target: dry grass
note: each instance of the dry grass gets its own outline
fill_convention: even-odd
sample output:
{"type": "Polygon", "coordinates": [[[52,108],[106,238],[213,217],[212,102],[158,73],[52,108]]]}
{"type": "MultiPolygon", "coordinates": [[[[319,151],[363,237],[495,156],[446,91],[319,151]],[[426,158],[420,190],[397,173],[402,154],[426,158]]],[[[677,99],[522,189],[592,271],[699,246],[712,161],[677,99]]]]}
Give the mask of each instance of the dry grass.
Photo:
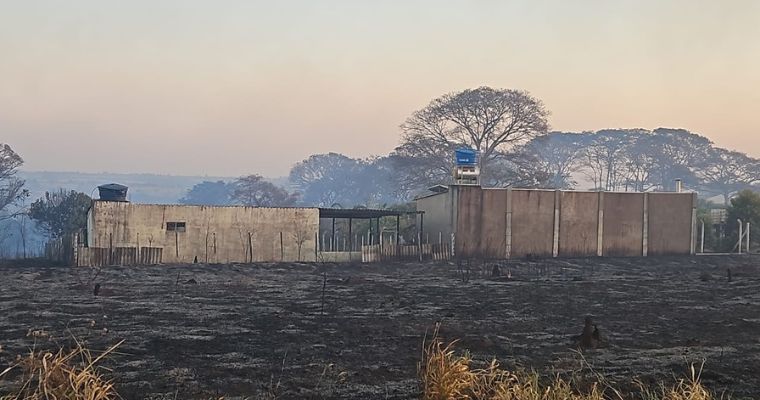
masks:
{"type": "Polygon", "coordinates": [[[607,399],[622,400],[632,399],[651,400],[712,400],[716,398],[700,384],[700,373],[692,365],[690,378],[681,380],[671,387],[662,386],[656,389],[650,389],[639,383],[640,392],[636,397],[624,397],[621,392],[610,386],[601,379],[582,392],[573,381],[565,380],[558,376],[544,381],[537,373],[523,371],[513,372],[500,368],[498,362],[494,360],[484,368],[474,368],[469,353],[455,351],[456,341],[445,344],[437,337],[437,329],[431,341],[427,342],[424,347],[422,361],[419,366],[419,372],[422,388],[422,399],[427,400],[447,400],[460,399],[483,400],[603,400],[607,399]]]}
{"type": "MultiPolygon", "coordinates": [[[[681,380],[671,387],[662,386],[653,389],[640,382],[634,383],[640,390],[634,397],[624,396],[600,377],[583,391],[574,380],[565,380],[558,376],[551,379],[543,379],[535,372],[505,370],[494,360],[482,368],[474,368],[469,352],[456,352],[456,340],[446,344],[437,336],[437,328],[432,339],[425,342],[419,370],[423,400],[648,400],[718,400],[700,382],[701,368],[691,367],[691,376],[681,380]]],[[[76,346],[67,352],[62,349],[55,353],[32,351],[25,357],[19,357],[16,363],[0,374],[0,381],[15,372],[17,376],[18,387],[13,393],[0,397],[0,400],[111,400],[120,399],[111,380],[105,378],[99,363],[121,345],[123,340],[96,356],[76,340],[76,346]]],[[[267,398],[277,398],[276,392],[272,392],[267,398]]]]}
{"type": "Polygon", "coordinates": [[[55,353],[42,351],[40,352],[32,350],[27,356],[18,358],[15,364],[0,373],[0,380],[14,372],[20,372],[21,377],[15,380],[21,384],[13,393],[3,396],[0,400],[106,400],[121,399],[114,388],[112,381],[103,377],[102,370],[97,364],[114,351],[123,341],[118,343],[96,356],[76,340],[76,346],[71,350],[66,351],[62,349],[55,353]]]}

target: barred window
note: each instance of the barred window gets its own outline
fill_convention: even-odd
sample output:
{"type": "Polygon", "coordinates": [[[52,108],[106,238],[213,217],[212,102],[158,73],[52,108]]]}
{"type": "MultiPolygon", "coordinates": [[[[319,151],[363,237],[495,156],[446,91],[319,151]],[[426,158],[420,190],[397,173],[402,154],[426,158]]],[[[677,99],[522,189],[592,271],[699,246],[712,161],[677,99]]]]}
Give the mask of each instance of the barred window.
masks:
{"type": "Polygon", "coordinates": [[[185,232],[186,230],[186,223],[184,222],[167,222],[166,225],[166,230],[168,231],[185,232]]]}

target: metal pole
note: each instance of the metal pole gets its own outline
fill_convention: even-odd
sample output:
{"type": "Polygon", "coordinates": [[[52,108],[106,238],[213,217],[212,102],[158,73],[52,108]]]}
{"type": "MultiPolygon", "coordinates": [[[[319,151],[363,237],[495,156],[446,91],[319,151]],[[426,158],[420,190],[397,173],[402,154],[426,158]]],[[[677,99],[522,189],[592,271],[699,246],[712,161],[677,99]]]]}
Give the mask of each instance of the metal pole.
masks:
{"type": "Polygon", "coordinates": [[[400,244],[399,243],[400,229],[400,215],[397,215],[396,218],[396,245],[400,244]]]}
{"type": "Polygon", "coordinates": [[[700,234],[701,236],[700,249],[700,253],[704,253],[705,241],[705,225],[704,220],[701,220],[701,230],[700,234]]]}
{"type": "Polygon", "coordinates": [[[743,223],[741,219],[737,219],[739,226],[739,233],[738,250],[738,254],[742,254],[742,250],[743,232],[743,223]]]}
{"type": "Polygon", "coordinates": [[[746,241],[745,250],[748,255],[750,252],[750,230],[751,226],[749,221],[746,225],[746,231],[745,233],[746,237],[746,241]]]}
{"type": "Polygon", "coordinates": [[[354,241],[353,243],[352,228],[352,218],[349,218],[348,237],[349,235],[349,252],[352,251],[353,251],[354,241]]]}
{"type": "Polygon", "coordinates": [[[332,231],[331,238],[330,251],[335,251],[335,218],[332,218],[332,231]]]}
{"type": "Polygon", "coordinates": [[[420,215],[420,219],[419,240],[421,241],[422,236],[424,233],[424,212],[421,212],[420,215]]]}

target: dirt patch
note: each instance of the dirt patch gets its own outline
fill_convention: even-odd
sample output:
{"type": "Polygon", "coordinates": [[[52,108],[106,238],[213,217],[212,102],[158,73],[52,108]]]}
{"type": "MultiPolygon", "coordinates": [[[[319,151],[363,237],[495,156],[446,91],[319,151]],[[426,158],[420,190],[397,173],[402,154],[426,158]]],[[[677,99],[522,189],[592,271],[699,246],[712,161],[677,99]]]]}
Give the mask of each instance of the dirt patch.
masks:
{"type": "Polygon", "coordinates": [[[703,377],[708,388],[733,393],[735,398],[758,395],[760,384],[760,259],[751,257],[538,260],[501,263],[497,277],[492,264],[471,263],[467,275],[455,265],[319,265],[297,264],[245,265],[197,265],[105,268],[96,276],[86,269],[0,265],[3,283],[0,287],[0,366],[10,364],[16,355],[35,348],[66,346],[73,334],[95,349],[104,349],[124,338],[126,342],[106,365],[112,369],[120,392],[127,399],[208,398],[215,395],[260,397],[274,394],[286,398],[416,398],[419,393],[416,376],[423,338],[438,321],[444,338],[461,339],[460,348],[469,348],[477,359],[499,358],[503,365],[532,367],[545,372],[566,372],[580,367],[580,357],[573,346],[588,314],[604,336],[605,347],[585,350],[584,356],[594,369],[613,380],[628,381],[635,375],[645,382],[685,375],[688,363],[706,361],[703,377]]]}

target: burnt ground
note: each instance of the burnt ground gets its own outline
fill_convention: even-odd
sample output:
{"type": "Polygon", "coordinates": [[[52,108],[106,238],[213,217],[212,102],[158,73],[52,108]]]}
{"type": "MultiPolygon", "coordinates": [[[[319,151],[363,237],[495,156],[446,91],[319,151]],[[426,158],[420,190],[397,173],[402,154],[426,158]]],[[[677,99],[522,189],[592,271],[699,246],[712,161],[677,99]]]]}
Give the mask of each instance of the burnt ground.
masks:
{"type": "MultiPolygon", "coordinates": [[[[582,331],[583,317],[590,313],[610,346],[584,352],[586,362],[610,380],[628,381],[635,376],[646,382],[663,379],[669,382],[686,374],[689,363],[705,361],[703,380],[712,389],[732,393],[734,398],[760,396],[760,257],[705,256],[693,258],[591,259],[516,261],[501,266],[502,277],[491,277],[492,267],[473,262],[468,280],[455,265],[412,264],[340,265],[276,264],[259,265],[198,265],[104,268],[98,275],[91,269],[0,265],[0,370],[31,348],[53,348],[70,343],[72,334],[94,349],[101,349],[126,338],[118,353],[105,363],[125,399],[191,399],[217,396],[261,398],[273,393],[281,398],[330,398],[405,399],[419,397],[416,375],[424,335],[439,321],[444,338],[456,339],[480,361],[495,357],[508,367],[517,365],[549,373],[580,369],[580,355],[573,349],[572,337],[582,331]],[[99,296],[92,295],[95,282],[101,285],[99,296]]],[[[9,381],[0,382],[0,393],[8,390],[9,381]]]]}

